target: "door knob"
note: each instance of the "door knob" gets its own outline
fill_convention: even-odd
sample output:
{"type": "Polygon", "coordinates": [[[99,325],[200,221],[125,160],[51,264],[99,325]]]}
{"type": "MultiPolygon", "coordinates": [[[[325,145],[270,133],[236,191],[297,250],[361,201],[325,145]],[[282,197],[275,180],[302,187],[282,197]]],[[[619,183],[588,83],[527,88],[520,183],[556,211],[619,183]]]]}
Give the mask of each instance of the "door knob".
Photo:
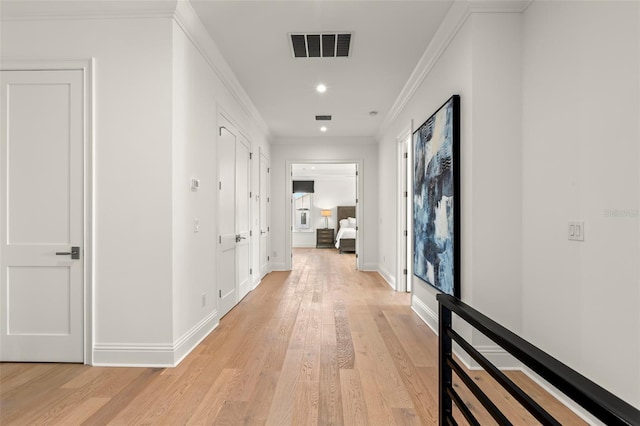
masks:
{"type": "Polygon", "coordinates": [[[70,252],[57,252],[54,254],[59,255],[70,255],[71,257],[71,259],[79,259],[80,257],[80,247],[76,246],[72,246],[70,252]]]}

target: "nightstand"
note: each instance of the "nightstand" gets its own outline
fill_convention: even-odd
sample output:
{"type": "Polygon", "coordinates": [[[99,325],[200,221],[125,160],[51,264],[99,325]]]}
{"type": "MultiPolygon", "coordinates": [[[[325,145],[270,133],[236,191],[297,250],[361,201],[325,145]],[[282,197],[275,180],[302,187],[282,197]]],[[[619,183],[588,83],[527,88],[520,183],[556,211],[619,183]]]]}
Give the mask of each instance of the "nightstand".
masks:
{"type": "Polygon", "coordinates": [[[334,228],[320,228],[315,230],[317,233],[316,238],[316,248],[334,248],[334,228]]]}

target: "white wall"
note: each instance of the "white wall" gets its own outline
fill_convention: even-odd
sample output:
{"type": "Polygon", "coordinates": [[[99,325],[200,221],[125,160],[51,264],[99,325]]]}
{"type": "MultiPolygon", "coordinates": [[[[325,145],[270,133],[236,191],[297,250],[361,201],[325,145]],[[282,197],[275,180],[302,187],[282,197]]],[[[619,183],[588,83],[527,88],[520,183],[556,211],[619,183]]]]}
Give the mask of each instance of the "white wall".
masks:
{"type": "Polygon", "coordinates": [[[288,197],[292,191],[286,187],[286,165],[287,161],[298,162],[313,161],[328,162],[361,161],[363,166],[359,176],[362,181],[363,194],[359,195],[361,203],[360,209],[362,230],[360,234],[362,253],[359,253],[362,269],[375,269],[377,264],[378,229],[377,225],[378,217],[378,168],[377,147],[370,138],[340,138],[321,137],[289,140],[283,139],[275,140],[271,146],[272,230],[272,264],[274,269],[285,269],[285,216],[290,211],[288,197]]]}
{"type": "MultiPolygon", "coordinates": [[[[269,147],[262,126],[251,113],[234,83],[219,76],[229,76],[228,67],[190,8],[180,1],[177,19],[174,10],[135,12],[135,16],[127,17],[128,11],[117,10],[118,18],[101,19],[95,16],[66,19],[49,17],[2,21],[2,58],[38,60],[85,59],[95,58],[93,169],[94,220],[93,224],[94,260],[93,363],[98,364],[127,365],[173,365],[217,324],[217,284],[215,280],[215,261],[217,230],[216,203],[216,121],[218,111],[225,111],[252,142],[252,150],[256,153],[252,166],[252,180],[257,183],[259,150],[269,156],[269,147]],[[202,189],[193,193],[189,187],[191,177],[200,179],[202,189]],[[193,233],[193,218],[199,219],[199,233],[193,233]],[[202,293],[207,293],[206,307],[201,305],[202,293]]],[[[257,227],[254,231],[256,253],[259,233],[257,227]]]]}
{"type": "Polygon", "coordinates": [[[524,15],[523,194],[524,216],[523,315],[524,337],[627,401],[640,408],[640,310],[638,262],[640,258],[638,212],[639,205],[640,75],[640,3],[634,2],[534,2],[524,15]],[[567,225],[570,220],[585,221],[585,242],[572,242],[567,240],[567,225]]]}
{"type": "MultiPolygon", "coordinates": [[[[108,349],[125,346],[143,348],[153,345],[162,351],[172,344],[171,261],[171,71],[171,20],[167,18],[152,19],[119,19],[2,21],[2,56],[28,59],[95,59],[94,188],[94,300],[94,337],[96,346],[108,349]]],[[[109,351],[97,352],[95,362],[112,362],[109,351]]]]}

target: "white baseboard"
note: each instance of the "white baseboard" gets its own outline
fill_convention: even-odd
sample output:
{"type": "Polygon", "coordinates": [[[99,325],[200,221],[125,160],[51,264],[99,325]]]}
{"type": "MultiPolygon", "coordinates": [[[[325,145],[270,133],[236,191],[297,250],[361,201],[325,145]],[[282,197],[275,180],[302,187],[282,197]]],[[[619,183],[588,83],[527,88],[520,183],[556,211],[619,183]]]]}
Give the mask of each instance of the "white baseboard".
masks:
{"type": "MultiPolygon", "coordinates": [[[[490,362],[501,370],[522,370],[522,363],[511,355],[504,349],[497,345],[479,345],[473,347],[490,362]]],[[[471,370],[480,370],[484,369],[473,359],[469,355],[470,363],[468,367],[471,370]]]]}
{"type": "Polygon", "coordinates": [[[397,290],[395,277],[391,275],[387,269],[382,265],[378,265],[377,270],[379,274],[380,274],[393,290],[397,290]]]}
{"type": "Polygon", "coordinates": [[[541,377],[526,366],[523,366],[520,370],[552,396],[583,420],[590,425],[606,425],[596,418],[579,405],[552,386],[541,377]]]}
{"type": "MultiPolygon", "coordinates": [[[[501,370],[520,370],[523,366],[518,360],[514,358],[506,351],[499,346],[495,345],[473,346],[477,350],[490,362],[501,370]]],[[[437,336],[439,333],[439,328],[438,313],[435,312],[417,297],[413,294],[411,308],[437,336]]],[[[472,370],[482,369],[473,358],[463,350],[458,350],[454,349],[454,352],[467,369],[472,370]]]]}
{"type": "Polygon", "coordinates": [[[93,354],[93,366],[114,367],[145,367],[162,368],[175,367],[208,335],[218,326],[218,314],[217,309],[193,327],[173,344],[95,344],[93,354]]]}
{"type": "Polygon", "coordinates": [[[276,262],[272,263],[272,267],[271,270],[274,271],[287,271],[290,269],[286,269],[286,264],[284,263],[274,263],[276,262]]]}
{"type": "Polygon", "coordinates": [[[411,308],[433,332],[437,335],[439,334],[438,327],[438,314],[431,309],[415,295],[412,295],[411,302],[411,308]]]}
{"type": "Polygon", "coordinates": [[[174,366],[176,366],[219,325],[219,320],[218,311],[214,310],[211,314],[206,317],[174,343],[174,366]]]}
{"type": "Polygon", "coordinates": [[[365,271],[373,271],[378,272],[378,265],[374,263],[364,263],[364,261],[361,265],[360,270],[365,271]]]}
{"type": "Polygon", "coordinates": [[[173,345],[169,344],[95,344],[93,354],[93,366],[108,367],[142,367],[165,368],[174,366],[174,358],[173,345]]]}

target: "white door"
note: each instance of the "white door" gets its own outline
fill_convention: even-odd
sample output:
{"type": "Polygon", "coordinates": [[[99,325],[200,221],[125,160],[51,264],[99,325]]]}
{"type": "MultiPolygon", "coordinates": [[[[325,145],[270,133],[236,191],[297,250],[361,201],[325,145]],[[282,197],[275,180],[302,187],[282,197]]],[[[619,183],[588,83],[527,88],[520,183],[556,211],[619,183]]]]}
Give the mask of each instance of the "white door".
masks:
{"type": "Polygon", "coordinates": [[[269,191],[270,187],[269,181],[270,173],[269,161],[265,155],[261,154],[260,163],[260,236],[259,240],[260,248],[259,253],[260,259],[259,263],[260,267],[260,276],[263,277],[269,272],[270,257],[269,252],[269,236],[270,228],[269,219],[270,195],[269,191]]]}
{"type": "Polygon", "coordinates": [[[398,248],[397,252],[396,291],[410,291],[408,276],[407,249],[408,234],[407,217],[408,189],[407,182],[408,184],[408,148],[411,138],[408,136],[398,144],[398,174],[397,215],[398,227],[397,244],[398,248]]]}
{"type": "Polygon", "coordinates": [[[218,146],[219,192],[219,244],[218,259],[219,313],[221,317],[234,307],[249,291],[251,286],[250,271],[250,171],[250,154],[248,142],[230,124],[225,122],[225,126],[220,127],[218,146]]]}
{"type": "Polygon", "coordinates": [[[1,126],[0,171],[1,175],[0,238],[0,296],[1,300],[0,331],[0,361],[83,362],[84,343],[83,278],[83,241],[84,237],[83,206],[83,75],[81,70],[62,70],[58,71],[0,71],[1,126]],[[72,252],[72,246],[79,255],[61,254],[72,252]]]}
{"type": "Polygon", "coordinates": [[[221,127],[219,132],[218,149],[219,191],[219,242],[218,265],[219,313],[222,318],[238,301],[238,295],[236,287],[236,248],[235,202],[235,174],[236,152],[236,136],[225,127],[221,127]]]}

